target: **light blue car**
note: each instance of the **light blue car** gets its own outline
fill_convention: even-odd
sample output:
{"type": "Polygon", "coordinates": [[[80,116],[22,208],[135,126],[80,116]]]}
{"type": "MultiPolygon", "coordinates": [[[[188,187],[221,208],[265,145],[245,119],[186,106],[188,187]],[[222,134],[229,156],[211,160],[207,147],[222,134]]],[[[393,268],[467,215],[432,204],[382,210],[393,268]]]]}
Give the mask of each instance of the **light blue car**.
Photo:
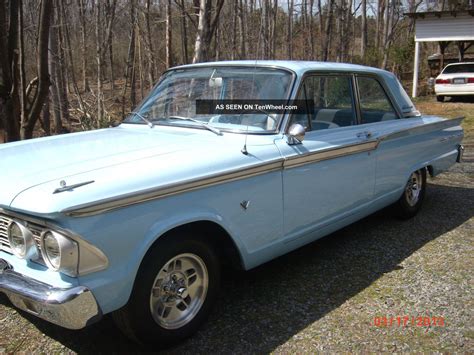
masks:
{"type": "Polygon", "coordinates": [[[206,318],[216,298],[223,266],[250,269],[335,231],[389,205],[403,218],[413,217],[420,208],[425,194],[427,173],[434,176],[461,160],[463,131],[460,125],[461,120],[420,115],[394,75],[379,69],[346,64],[280,61],[230,61],[181,66],[168,70],[144,102],[117,127],[0,145],[0,289],[16,307],[66,328],[80,329],[112,312],[118,325],[131,338],[142,343],[165,345],[178,341],[192,334],[206,318]]]}

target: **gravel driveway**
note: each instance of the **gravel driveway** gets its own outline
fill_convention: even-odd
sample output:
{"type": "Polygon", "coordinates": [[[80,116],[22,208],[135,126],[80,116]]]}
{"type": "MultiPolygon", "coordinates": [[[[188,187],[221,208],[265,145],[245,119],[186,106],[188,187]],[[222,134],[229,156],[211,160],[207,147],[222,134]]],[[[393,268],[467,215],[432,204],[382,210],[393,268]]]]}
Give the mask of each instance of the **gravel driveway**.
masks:
{"type": "MultiPolygon", "coordinates": [[[[424,206],[420,214],[410,221],[400,221],[392,217],[389,211],[382,211],[325,238],[249,272],[235,272],[225,275],[221,295],[209,320],[194,337],[167,352],[229,353],[335,351],[449,351],[474,352],[473,300],[474,194],[474,134],[464,140],[467,147],[465,163],[458,164],[445,174],[430,180],[424,206]],[[397,321],[387,326],[374,326],[374,317],[408,317],[409,321],[406,326],[398,326],[397,321]],[[443,318],[444,326],[417,326],[417,316],[443,318]]],[[[7,351],[61,352],[134,351],[144,350],[129,341],[117,330],[109,317],[90,327],[80,331],[69,331],[52,325],[13,308],[4,296],[0,296],[0,350],[7,351]]]]}

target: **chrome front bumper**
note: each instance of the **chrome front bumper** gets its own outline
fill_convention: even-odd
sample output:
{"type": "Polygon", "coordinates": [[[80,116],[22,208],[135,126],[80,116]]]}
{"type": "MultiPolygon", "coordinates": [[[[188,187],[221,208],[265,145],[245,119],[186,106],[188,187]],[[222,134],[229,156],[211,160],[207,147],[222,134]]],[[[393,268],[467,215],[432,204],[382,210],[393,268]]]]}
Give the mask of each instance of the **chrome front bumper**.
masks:
{"type": "Polygon", "coordinates": [[[35,315],[45,320],[69,329],[80,329],[100,319],[102,314],[98,305],[91,291],[85,287],[79,286],[67,289],[55,288],[51,286],[27,277],[14,271],[8,263],[0,258],[0,292],[5,293],[13,305],[20,309],[35,315]]]}

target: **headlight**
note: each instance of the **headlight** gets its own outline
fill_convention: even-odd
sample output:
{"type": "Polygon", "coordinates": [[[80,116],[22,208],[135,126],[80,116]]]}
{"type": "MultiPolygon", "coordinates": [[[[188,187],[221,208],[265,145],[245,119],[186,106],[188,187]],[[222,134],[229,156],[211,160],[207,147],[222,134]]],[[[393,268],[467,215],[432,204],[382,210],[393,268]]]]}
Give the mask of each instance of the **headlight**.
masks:
{"type": "Polygon", "coordinates": [[[69,238],[59,233],[52,231],[45,231],[42,236],[41,245],[43,254],[43,258],[47,266],[54,271],[59,271],[70,276],[76,276],[78,271],[78,264],[79,256],[77,243],[69,238]]]}
{"type": "Polygon", "coordinates": [[[24,259],[34,259],[38,258],[39,254],[32,233],[23,225],[13,220],[8,227],[8,237],[11,249],[14,254],[18,257],[24,259]]]}

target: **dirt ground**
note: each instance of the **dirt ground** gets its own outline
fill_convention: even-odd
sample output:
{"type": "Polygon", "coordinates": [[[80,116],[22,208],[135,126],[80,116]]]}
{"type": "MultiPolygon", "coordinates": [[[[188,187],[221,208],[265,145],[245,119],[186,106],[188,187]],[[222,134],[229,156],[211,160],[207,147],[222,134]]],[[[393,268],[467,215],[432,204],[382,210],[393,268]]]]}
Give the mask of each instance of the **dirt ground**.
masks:
{"type": "MultiPolygon", "coordinates": [[[[438,351],[474,353],[474,302],[473,298],[474,240],[474,102],[455,102],[437,103],[433,98],[416,101],[417,106],[424,114],[437,114],[450,117],[466,116],[465,163],[455,165],[450,171],[430,180],[422,211],[412,220],[400,221],[384,210],[329,236],[249,272],[236,272],[225,275],[221,295],[209,320],[195,336],[172,349],[168,349],[165,353],[248,353],[275,352],[279,353],[324,351],[329,352],[361,351],[366,352],[438,351]],[[423,325],[427,316],[431,319],[430,325],[423,325]],[[408,317],[408,323],[403,327],[403,318],[408,317]]],[[[121,335],[109,317],[83,330],[77,331],[66,330],[14,309],[4,297],[0,297],[0,350],[8,352],[119,352],[144,350],[121,335]]]]}

